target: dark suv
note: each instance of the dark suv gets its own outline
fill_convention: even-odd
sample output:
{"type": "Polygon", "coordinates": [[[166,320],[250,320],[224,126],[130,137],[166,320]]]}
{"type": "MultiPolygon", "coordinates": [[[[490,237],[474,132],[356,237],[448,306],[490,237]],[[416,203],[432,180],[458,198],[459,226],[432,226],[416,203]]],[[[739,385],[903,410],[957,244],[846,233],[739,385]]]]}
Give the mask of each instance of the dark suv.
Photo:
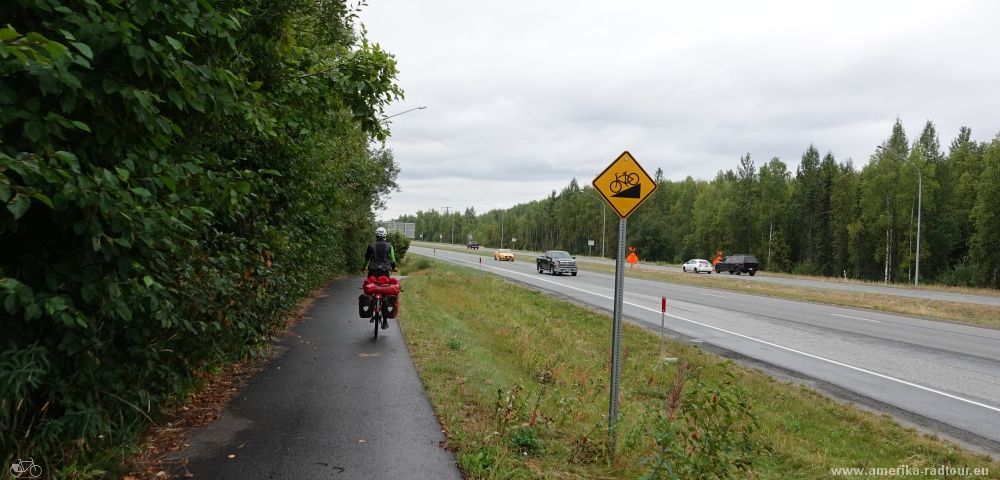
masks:
{"type": "Polygon", "coordinates": [[[732,274],[748,273],[753,277],[758,269],[758,261],[756,257],[752,255],[742,254],[736,254],[727,256],[715,265],[715,272],[720,273],[726,271],[732,274]]]}
{"type": "Polygon", "coordinates": [[[543,255],[536,257],[536,266],[539,274],[547,270],[552,275],[560,275],[567,272],[573,276],[577,276],[578,270],[577,265],[575,261],[575,257],[564,251],[546,251],[543,255]]]}

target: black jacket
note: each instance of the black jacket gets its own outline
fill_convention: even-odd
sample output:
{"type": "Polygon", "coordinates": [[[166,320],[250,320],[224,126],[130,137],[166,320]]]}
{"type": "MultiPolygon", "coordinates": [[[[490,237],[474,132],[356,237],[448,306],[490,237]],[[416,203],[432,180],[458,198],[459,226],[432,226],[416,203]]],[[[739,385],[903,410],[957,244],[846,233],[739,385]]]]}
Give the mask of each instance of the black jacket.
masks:
{"type": "Polygon", "coordinates": [[[368,269],[370,270],[378,268],[385,269],[390,266],[393,271],[396,267],[396,260],[393,246],[387,240],[376,240],[368,246],[365,255],[365,259],[368,263],[368,269]]]}

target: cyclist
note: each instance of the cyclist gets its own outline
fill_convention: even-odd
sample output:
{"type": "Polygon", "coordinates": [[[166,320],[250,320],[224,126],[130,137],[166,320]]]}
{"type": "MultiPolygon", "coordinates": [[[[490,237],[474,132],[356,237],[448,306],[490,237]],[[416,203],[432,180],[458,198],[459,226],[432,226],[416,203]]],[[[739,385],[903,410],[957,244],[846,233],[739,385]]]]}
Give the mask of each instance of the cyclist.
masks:
{"type": "Polygon", "coordinates": [[[396,271],[396,262],[394,249],[391,243],[386,240],[387,234],[387,230],[383,227],[377,227],[375,234],[375,241],[368,246],[364,256],[368,266],[368,276],[373,276],[377,278],[381,276],[389,276],[390,269],[396,271]]]}

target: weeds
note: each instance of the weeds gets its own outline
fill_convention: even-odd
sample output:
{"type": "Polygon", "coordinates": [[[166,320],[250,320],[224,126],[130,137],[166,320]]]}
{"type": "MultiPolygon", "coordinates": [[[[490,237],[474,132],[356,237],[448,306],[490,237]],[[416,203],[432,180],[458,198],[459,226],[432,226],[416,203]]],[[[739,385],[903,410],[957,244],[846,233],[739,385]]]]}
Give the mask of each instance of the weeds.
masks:
{"type": "Polygon", "coordinates": [[[542,442],[537,433],[531,426],[521,426],[513,432],[511,441],[516,449],[525,455],[535,455],[541,452],[542,448],[542,442]]]}
{"type": "Polygon", "coordinates": [[[663,409],[655,412],[650,420],[650,432],[656,449],[640,461],[651,468],[642,478],[647,479],[740,478],[753,477],[753,459],[761,455],[761,448],[752,435],[759,427],[759,422],[744,392],[734,385],[734,376],[728,374],[724,382],[712,387],[699,379],[693,379],[694,385],[685,391],[685,384],[689,381],[688,364],[684,362],[678,370],[663,409]]]}

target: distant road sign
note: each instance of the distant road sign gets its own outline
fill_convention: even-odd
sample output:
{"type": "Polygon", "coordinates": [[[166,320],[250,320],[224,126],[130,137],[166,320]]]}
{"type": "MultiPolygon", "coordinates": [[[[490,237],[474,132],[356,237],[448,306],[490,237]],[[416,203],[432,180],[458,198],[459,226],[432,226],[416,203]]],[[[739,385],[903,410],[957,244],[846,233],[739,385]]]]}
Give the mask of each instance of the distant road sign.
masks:
{"type": "Polygon", "coordinates": [[[657,184],[639,164],[628,151],[624,151],[602,172],[595,178],[591,185],[595,188],[622,219],[626,218],[646,199],[656,190],[657,184]]]}

